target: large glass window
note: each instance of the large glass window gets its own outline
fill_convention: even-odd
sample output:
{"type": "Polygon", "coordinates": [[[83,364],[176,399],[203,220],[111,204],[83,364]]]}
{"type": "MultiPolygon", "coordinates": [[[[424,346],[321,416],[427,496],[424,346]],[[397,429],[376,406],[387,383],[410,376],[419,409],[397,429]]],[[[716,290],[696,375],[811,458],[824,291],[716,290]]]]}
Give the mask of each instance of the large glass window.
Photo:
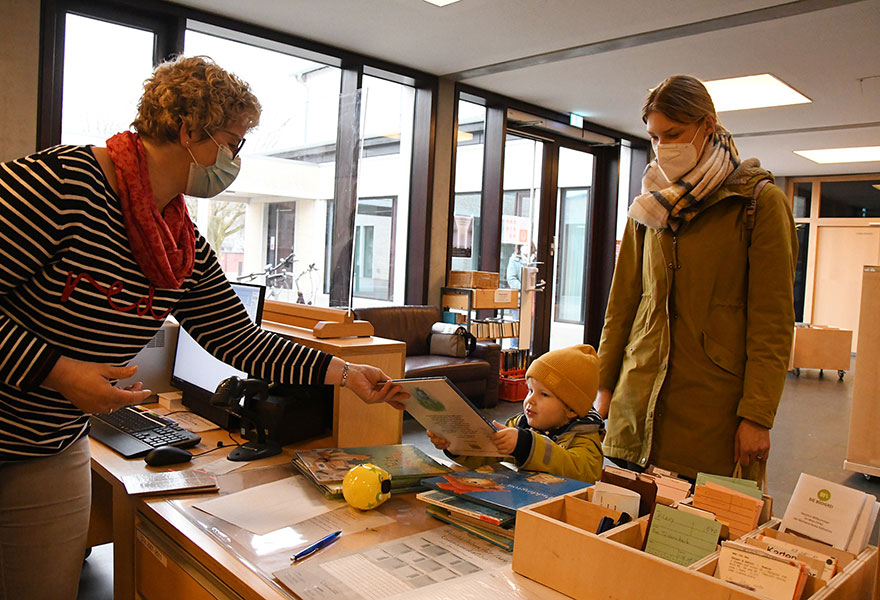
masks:
{"type": "Polygon", "coordinates": [[[820,188],[820,195],[819,214],[820,218],[829,217],[862,218],[868,217],[872,218],[880,217],[880,179],[855,181],[822,181],[820,188]]]}
{"type": "Polygon", "coordinates": [[[321,281],[323,276],[328,205],[334,198],[336,139],[341,71],[337,68],[284,53],[188,29],[185,39],[185,54],[190,55],[207,55],[249,83],[263,108],[260,125],[247,135],[247,144],[243,147],[241,173],[229,189],[215,199],[192,199],[197,226],[216,250],[229,279],[265,283],[269,288],[267,296],[282,301],[311,303],[327,306],[330,300],[320,285],[310,285],[311,281],[321,281]]]}
{"type": "Polygon", "coordinates": [[[359,198],[354,241],[353,272],[354,298],[366,300],[363,302],[355,302],[356,306],[360,304],[367,306],[374,303],[367,300],[392,301],[393,294],[396,235],[396,219],[397,199],[392,197],[383,198],[359,198]]]}
{"type": "Polygon", "coordinates": [[[482,106],[462,100],[458,102],[458,123],[455,174],[455,191],[453,211],[452,270],[475,270],[479,268],[481,204],[486,109],[482,106]]]}
{"type": "Polygon", "coordinates": [[[630,187],[630,174],[632,167],[632,149],[629,145],[621,144],[619,158],[620,162],[618,182],[617,214],[616,221],[615,256],[615,265],[618,259],[623,236],[625,231],[627,220],[629,207],[633,199],[630,187]]]}
{"type": "Polygon", "coordinates": [[[794,193],[792,210],[794,218],[809,218],[811,210],[812,186],[812,182],[798,182],[794,184],[794,193]]]}
{"type": "Polygon", "coordinates": [[[804,322],[804,316],[806,281],[810,228],[808,223],[797,223],[796,230],[799,246],[794,279],[794,298],[795,320],[798,322],[804,322]]]}
{"type": "Polygon", "coordinates": [[[371,76],[364,76],[361,100],[363,145],[358,167],[358,206],[356,214],[353,264],[353,306],[376,305],[378,300],[404,305],[406,261],[406,252],[395,252],[395,248],[407,248],[407,225],[409,216],[410,168],[412,157],[414,109],[414,88],[371,76]]]}
{"type": "Polygon", "coordinates": [[[105,146],[105,140],[118,132],[128,130],[136,115],[137,103],[143,91],[143,81],[151,75],[155,35],[151,32],[68,13],[65,19],[64,70],[61,142],[65,144],[90,144],[105,146]]]}

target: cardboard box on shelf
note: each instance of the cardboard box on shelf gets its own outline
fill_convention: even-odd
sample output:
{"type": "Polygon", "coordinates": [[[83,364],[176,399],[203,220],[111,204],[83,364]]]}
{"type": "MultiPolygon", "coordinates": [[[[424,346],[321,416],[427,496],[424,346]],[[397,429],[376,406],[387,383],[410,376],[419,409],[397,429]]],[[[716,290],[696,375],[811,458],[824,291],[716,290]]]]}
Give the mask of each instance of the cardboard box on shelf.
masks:
{"type": "Polygon", "coordinates": [[[499,287],[499,273],[495,272],[473,271],[449,271],[448,287],[468,288],[494,289],[499,287]]]}
{"type": "MultiPolygon", "coordinates": [[[[518,291],[510,289],[470,289],[472,296],[472,304],[471,309],[494,309],[507,308],[514,309],[518,308],[518,291]]],[[[442,295],[442,303],[444,307],[465,310],[468,308],[468,295],[464,293],[447,292],[442,295]]]]}

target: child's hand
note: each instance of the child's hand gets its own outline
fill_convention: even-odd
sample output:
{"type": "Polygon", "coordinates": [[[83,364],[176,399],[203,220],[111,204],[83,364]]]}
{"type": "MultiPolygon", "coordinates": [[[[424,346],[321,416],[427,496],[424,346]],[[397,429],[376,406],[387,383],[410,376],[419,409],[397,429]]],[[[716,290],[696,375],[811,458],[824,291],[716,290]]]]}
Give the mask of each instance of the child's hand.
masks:
{"type": "Polygon", "coordinates": [[[445,450],[450,446],[449,441],[441,437],[436,435],[429,431],[426,432],[430,440],[433,444],[438,450],[445,450]]]}
{"type": "Polygon", "coordinates": [[[512,455],[518,441],[519,431],[517,428],[507,427],[497,421],[493,421],[494,425],[500,429],[492,435],[492,440],[499,452],[505,456],[512,455]]]}

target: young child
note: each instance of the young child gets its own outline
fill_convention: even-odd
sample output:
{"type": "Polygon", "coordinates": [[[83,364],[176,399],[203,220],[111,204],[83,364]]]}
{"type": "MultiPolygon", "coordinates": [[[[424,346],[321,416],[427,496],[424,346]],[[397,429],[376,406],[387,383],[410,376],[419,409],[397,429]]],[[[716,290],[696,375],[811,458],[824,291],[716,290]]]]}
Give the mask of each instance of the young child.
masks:
{"type": "MultiPolygon", "coordinates": [[[[599,362],[595,351],[590,345],[579,345],[548,352],[532,362],[525,374],[529,391],[523,403],[523,412],[509,419],[505,426],[495,422],[499,429],[492,437],[499,452],[505,456],[512,456],[519,469],[546,472],[592,483],[599,479],[603,465],[601,438],[604,432],[602,419],[592,406],[597,392],[599,375],[599,362]]],[[[446,455],[460,464],[472,468],[503,459],[497,458],[452,455],[447,450],[446,455]]],[[[428,431],[428,435],[435,447],[446,452],[450,442],[428,431]]]]}

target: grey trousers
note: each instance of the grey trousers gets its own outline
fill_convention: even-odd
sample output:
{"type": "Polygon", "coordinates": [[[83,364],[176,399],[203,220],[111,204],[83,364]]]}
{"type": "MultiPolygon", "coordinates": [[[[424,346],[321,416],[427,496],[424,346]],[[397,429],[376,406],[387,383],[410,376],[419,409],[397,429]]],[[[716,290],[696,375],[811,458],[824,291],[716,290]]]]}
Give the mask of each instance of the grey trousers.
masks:
{"type": "Polygon", "coordinates": [[[61,453],[53,456],[17,462],[0,462],[0,600],[75,600],[85,551],[91,500],[90,452],[87,438],[83,438],[61,453]]]}

